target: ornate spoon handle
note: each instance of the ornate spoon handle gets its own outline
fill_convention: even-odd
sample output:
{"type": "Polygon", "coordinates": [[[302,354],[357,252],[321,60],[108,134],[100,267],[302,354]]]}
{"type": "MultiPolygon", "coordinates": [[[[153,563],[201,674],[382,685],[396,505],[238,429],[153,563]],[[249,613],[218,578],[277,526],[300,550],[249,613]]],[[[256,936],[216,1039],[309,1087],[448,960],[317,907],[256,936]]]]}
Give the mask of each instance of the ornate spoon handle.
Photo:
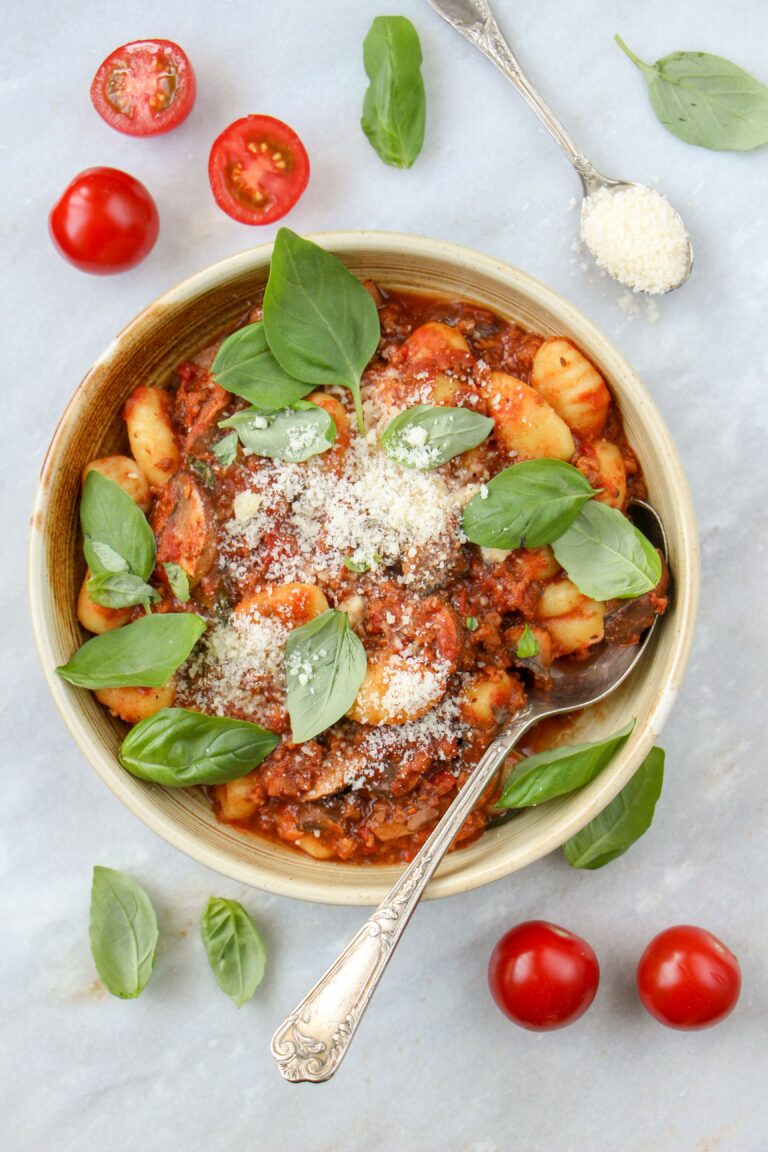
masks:
{"type": "Polygon", "coordinates": [[[334,963],[273,1035],[272,1052],[285,1079],[295,1082],[307,1081],[320,1082],[332,1077],[339,1065],[395,948],[429,881],[456,835],[495,773],[518,739],[542,713],[529,705],[509,728],[488,749],[430,837],[378,907],[334,963]]]}
{"type": "Polygon", "coordinates": [[[433,9],[491,60],[520,93],[561,148],[576,169],[588,194],[600,187],[605,181],[525,75],[503,35],[487,0],[428,0],[433,9]]]}

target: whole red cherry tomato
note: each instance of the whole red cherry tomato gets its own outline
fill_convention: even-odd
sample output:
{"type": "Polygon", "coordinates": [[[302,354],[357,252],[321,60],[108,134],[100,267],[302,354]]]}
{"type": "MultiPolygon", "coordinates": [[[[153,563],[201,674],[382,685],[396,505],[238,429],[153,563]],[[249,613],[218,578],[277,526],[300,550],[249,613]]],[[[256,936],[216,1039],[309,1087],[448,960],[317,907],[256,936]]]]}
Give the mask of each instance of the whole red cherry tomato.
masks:
{"type": "Polygon", "coordinates": [[[166,40],[147,40],[128,43],[113,51],[100,66],[91,85],[91,100],[97,112],[110,126],[123,133],[134,136],[156,135],[170,131],[187,118],[194,104],[196,93],[195,75],[187,56],[177,44],[166,40]]]}
{"type": "Polygon", "coordinates": [[[585,940],[554,924],[539,920],[532,920],[518,925],[506,933],[498,942],[490,958],[488,975],[490,990],[499,1008],[516,1023],[529,1030],[540,1031],[557,1029],[572,1023],[585,1013],[594,999],[599,981],[599,965],[594,951],[585,940]]]}
{"type": "Polygon", "coordinates": [[[209,160],[209,179],[215,200],[223,211],[239,222],[251,225],[269,224],[281,218],[295,205],[306,187],[309,176],[309,160],[303,144],[294,130],[278,119],[262,115],[249,115],[230,124],[213,143],[209,160]]]}
{"type": "Polygon", "coordinates": [[[654,1018],[667,1026],[682,1030],[694,1030],[714,1026],[731,1013],[739,997],[741,985],[740,967],[737,959],[719,939],[704,929],[689,925],[677,925],[667,929],[653,938],[641,957],[637,971],[637,987],[643,1005],[654,1018]]]}
{"type": "Polygon", "coordinates": [[[66,188],[49,215],[49,229],[54,244],[64,257],[81,270],[95,274],[110,274],[124,271],[140,263],[154,247],[159,229],[159,218],[155,203],[144,185],[130,175],[114,168],[96,167],[80,172],[66,188]]]}

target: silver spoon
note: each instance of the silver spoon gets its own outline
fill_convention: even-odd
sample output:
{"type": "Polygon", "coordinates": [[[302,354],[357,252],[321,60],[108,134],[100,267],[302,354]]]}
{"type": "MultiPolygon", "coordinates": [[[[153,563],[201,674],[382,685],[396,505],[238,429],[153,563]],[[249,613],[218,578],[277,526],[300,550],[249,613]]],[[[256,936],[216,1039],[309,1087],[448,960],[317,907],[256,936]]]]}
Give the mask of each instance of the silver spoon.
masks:
{"type": "MultiPolygon", "coordinates": [[[[613,180],[599,172],[575,142],[527,78],[501,32],[487,0],[427,0],[433,9],[491,60],[520,93],[539,118],[574,166],[581,179],[584,191],[581,210],[581,224],[590,208],[589,199],[603,188],[611,193],[644,186],[635,182],[613,180]]],[[[682,219],[675,213],[687,240],[688,254],[687,265],[677,282],[668,286],[665,291],[671,291],[681,286],[689,277],[693,262],[692,246],[682,219]]]]}
{"type": "MultiPolygon", "coordinates": [[[[527,705],[493,741],[427,841],[380,904],[331,967],[279,1027],[272,1038],[271,1051],[285,1080],[320,1082],[331,1079],[340,1064],[396,946],[427,885],[457,833],[514,746],[533,724],[547,717],[596,704],[615,690],[635,668],[655,629],[655,620],[638,645],[626,647],[605,647],[596,659],[554,678],[553,687],[547,694],[537,689],[530,691],[527,705]]],[[[633,500],[633,506],[643,518],[642,529],[667,556],[667,542],[662,523],[652,506],[633,500]]]]}

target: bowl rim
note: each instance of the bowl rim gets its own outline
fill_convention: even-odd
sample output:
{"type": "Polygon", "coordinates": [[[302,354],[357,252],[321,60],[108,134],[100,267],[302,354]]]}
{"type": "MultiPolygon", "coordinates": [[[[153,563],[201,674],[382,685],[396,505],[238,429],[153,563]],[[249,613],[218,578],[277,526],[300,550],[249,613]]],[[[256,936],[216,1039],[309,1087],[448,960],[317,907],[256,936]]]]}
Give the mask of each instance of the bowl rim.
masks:
{"type": "MultiPolygon", "coordinates": [[[[485,275],[524,296],[532,304],[572,320],[618,362],[642,398],[643,420],[665,458],[665,473],[676,494],[680,552],[689,576],[683,585],[676,583],[675,598],[679,637],[660,691],[655,697],[634,755],[621,772],[595,780],[583,805],[568,813],[564,808],[545,836],[540,833],[507,855],[473,862],[469,867],[441,876],[439,868],[425,895],[430,899],[457,894],[494,882],[557,849],[605,807],[631,777],[656,740],[671,710],[690,655],[699,597],[700,559],[695,513],[689,487],[674,441],[649,391],[613,342],[578,308],[552,288],[513,265],[455,243],[414,234],[376,230],[341,230],[308,233],[306,237],[340,257],[360,250],[442,260],[485,275]]],[[[116,761],[94,746],[88,724],[71,712],[64,682],[55,672],[55,658],[46,626],[44,605],[46,593],[45,534],[47,500],[50,478],[57,465],[57,450],[87,393],[90,380],[112,360],[122,343],[154,316],[217,287],[241,273],[265,267],[274,245],[272,240],[223,259],[183,279],[146,306],[122,328],[82,378],[61,415],[43,461],[32,514],[28,559],[28,582],[33,633],[47,683],[59,711],[82,754],[117,798],[146,826],[194,860],[238,882],[283,896],[327,904],[373,905],[381,899],[400,869],[382,865],[382,884],[360,889],[351,880],[330,888],[326,880],[275,874],[260,864],[233,859],[225,846],[201,844],[195,835],[154,803],[152,790],[129,794],[125,771],[115,772],[116,761]]]]}

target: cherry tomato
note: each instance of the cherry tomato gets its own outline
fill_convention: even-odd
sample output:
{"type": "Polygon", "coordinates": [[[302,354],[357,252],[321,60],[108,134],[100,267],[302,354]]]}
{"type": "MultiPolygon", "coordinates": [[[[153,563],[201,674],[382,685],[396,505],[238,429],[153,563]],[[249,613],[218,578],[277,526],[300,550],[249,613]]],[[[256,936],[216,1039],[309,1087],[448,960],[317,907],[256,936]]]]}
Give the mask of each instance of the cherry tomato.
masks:
{"type": "Polygon", "coordinates": [[[741,985],[740,967],[737,959],[719,939],[704,929],[689,925],[677,925],[667,929],[652,939],[640,960],[637,971],[637,987],[643,1005],[654,1018],[669,1027],[682,1030],[694,1030],[714,1026],[731,1013],[739,997],[741,985]]]}
{"type": "Polygon", "coordinates": [[[490,990],[499,1008],[512,1020],[524,1028],[535,1031],[558,1029],[572,1023],[585,1013],[594,999],[599,981],[599,965],[594,951],[586,941],[563,928],[545,921],[533,920],[516,925],[499,940],[490,958],[488,973],[490,990]]]}
{"type": "Polygon", "coordinates": [[[289,126],[276,118],[260,115],[249,115],[234,122],[214,141],[209,158],[209,179],[215,200],[223,211],[239,222],[252,225],[268,224],[280,219],[295,205],[306,187],[309,176],[309,159],[301,140],[289,126]]]}
{"type": "Polygon", "coordinates": [[[100,66],[92,83],[90,93],[92,102],[99,115],[112,127],[123,133],[134,136],[156,135],[170,131],[186,119],[194,104],[196,93],[196,79],[189,60],[178,44],[165,40],[147,40],[128,43],[113,51],[100,66]]]}
{"type": "Polygon", "coordinates": [[[156,205],[144,185],[130,175],[114,168],[96,167],[80,172],[66,188],[49,215],[49,230],[55,246],[66,259],[83,271],[95,274],[110,274],[124,271],[140,263],[153,248],[158,235],[159,221],[156,205]]]}

